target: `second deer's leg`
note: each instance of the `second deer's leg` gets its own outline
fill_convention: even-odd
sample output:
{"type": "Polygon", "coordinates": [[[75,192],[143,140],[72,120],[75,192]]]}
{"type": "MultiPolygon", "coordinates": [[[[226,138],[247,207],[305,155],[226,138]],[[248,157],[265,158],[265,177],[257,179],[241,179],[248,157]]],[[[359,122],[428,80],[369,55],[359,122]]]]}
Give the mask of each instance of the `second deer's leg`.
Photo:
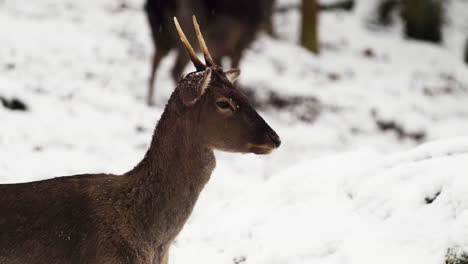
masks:
{"type": "Polygon", "coordinates": [[[154,85],[156,74],[156,72],[161,61],[167,53],[167,52],[162,50],[162,49],[156,47],[152,62],[151,71],[149,82],[147,100],[147,104],[151,106],[152,105],[154,105],[154,85]]]}
{"type": "Polygon", "coordinates": [[[238,68],[239,66],[242,55],[242,51],[237,51],[233,53],[231,57],[231,68],[238,68]]]}
{"type": "Polygon", "coordinates": [[[177,83],[180,79],[182,75],[184,69],[189,60],[189,58],[187,54],[183,51],[181,51],[179,50],[177,54],[176,60],[172,70],[172,76],[173,80],[177,83]]]}

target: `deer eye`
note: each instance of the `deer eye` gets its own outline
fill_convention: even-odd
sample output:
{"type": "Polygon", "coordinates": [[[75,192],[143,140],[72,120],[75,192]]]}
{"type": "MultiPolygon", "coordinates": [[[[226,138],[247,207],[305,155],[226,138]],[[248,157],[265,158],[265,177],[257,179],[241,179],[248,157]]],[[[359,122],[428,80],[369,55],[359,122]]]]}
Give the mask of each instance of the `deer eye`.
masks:
{"type": "Polygon", "coordinates": [[[216,104],[219,108],[224,109],[230,109],[231,107],[229,103],[225,101],[219,101],[217,102],[216,103],[216,104]]]}

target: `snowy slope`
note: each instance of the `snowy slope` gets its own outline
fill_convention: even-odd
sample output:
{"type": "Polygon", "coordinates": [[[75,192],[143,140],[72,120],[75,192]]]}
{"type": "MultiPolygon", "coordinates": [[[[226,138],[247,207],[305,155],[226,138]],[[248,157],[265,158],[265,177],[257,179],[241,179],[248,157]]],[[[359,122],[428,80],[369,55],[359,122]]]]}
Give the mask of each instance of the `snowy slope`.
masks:
{"type": "Polygon", "coordinates": [[[411,150],[386,156],[369,150],[361,150],[304,161],[266,181],[260,188],[248,191],[217,210],[218,214],[198,214],[184,231],[175,247],[174,257],[182,263],[189,263],[191,259],[199,258],[200,251],[205,253],[210,263],[229,263],[230,259],[246,258],[246,263],[316,263],[421,263],[432,264],[443,263],[448,248],[468,248],[468,177],[468,137],[435,142],[411,150]],[[202,247],[198,241],[204,241],[202,247]]]}
{"type": "MultiPolygon", "coordinates": [[[[217,167],[192,216],[171,252],[171,263],[193,263],[194,258],[209,263],[376,263],[442,263],[447,248],[467,248],[466,205],[467,138],[468,132],[468,68],[461,62],[459,49],[468,24],[461,14],[468,13],[467,1],[452,1],[449,9],[454,18],[446,30],[447,37],[443,47],[401,39],[398,25],[385,32],[370,31],[365,27],[370,0],[361,0],[353,13],[329,13],[321,16],[322,55],[315,57],[296,45],[298,16],[297,11],[275,16],[275,23],[281,39],[275,40],[262,35],[248,51],[242,63],[241,85],[252,88],[259,98],[267,98],[272,90],[284,98],[315,98],[319,107],[319,113],[298,108],[314,122],[305,122],[289,111],[264,108],[262,115],[281,137],[284,144],[270,156],[261,156],[217,153],[217,167]],[[398,137],[393,131],[381,132],[376,123],[376,119],[395,122],[411,133],[422,132],[425,136],[422,141],[441,140],[418,147],[421,142],[398,137]],[[440,195],[429,205],[424,199],[432,199],[440,190],[440,195]],[[373,56],[364,55],[370,49],[373,56]]],[[[16,0],[0,0],[0,96],[21,98],[31,109],[27,112],[13,112],[0,107],[0,183],[23,182],[85,172],[123,173],[137,163],[146,151],[153,129],[174,86],[169,73],[174,58],[172,54],[162,62],[157,81],[157,108],[147,108],[144,103],[152,46],[142,7],[143,0],[122,1],[106,0],[93,1],[51,0],[36,1],[16,0]]],[[[279,4],[299,2],[282,0],[279,4]]]]}

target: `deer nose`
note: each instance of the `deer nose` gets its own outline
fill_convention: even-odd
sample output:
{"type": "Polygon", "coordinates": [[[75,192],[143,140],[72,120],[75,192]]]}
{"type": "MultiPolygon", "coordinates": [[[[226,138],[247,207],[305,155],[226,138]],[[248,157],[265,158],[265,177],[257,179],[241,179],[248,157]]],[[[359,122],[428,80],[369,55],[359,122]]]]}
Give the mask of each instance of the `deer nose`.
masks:
{"type": "Polygon", "coordinates": [[[274,144],[277,149],[281,144],[281,140],[277,134],[275,133],[269,133],[268,135],[270,139],[274,144]]]}

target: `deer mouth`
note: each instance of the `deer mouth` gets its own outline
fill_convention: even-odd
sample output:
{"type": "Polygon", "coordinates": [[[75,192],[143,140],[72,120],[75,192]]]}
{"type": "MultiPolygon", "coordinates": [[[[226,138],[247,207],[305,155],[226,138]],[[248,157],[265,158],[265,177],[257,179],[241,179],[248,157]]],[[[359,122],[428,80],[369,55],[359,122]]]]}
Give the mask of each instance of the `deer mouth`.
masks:
{"type": "Polygon", "coordinates": [[[281,141],[279,137],[276,133],[272,132],[267,134],[267,138],[266,143],[260,144],[256,144],[248,143],[247,146],[249,152],[256,154],[262,155],[269,154],[274,150],[278,148],[281,144],[281,141]]]}
{"type": "Polygon", "coordinates": [[[263,144],[259,145],[249,144],[249,152],[260,155],[264,155],[269,154],[275,149],[276,149],[276,146],[272,144],[272,145],[267,144],[263,144]]]}

